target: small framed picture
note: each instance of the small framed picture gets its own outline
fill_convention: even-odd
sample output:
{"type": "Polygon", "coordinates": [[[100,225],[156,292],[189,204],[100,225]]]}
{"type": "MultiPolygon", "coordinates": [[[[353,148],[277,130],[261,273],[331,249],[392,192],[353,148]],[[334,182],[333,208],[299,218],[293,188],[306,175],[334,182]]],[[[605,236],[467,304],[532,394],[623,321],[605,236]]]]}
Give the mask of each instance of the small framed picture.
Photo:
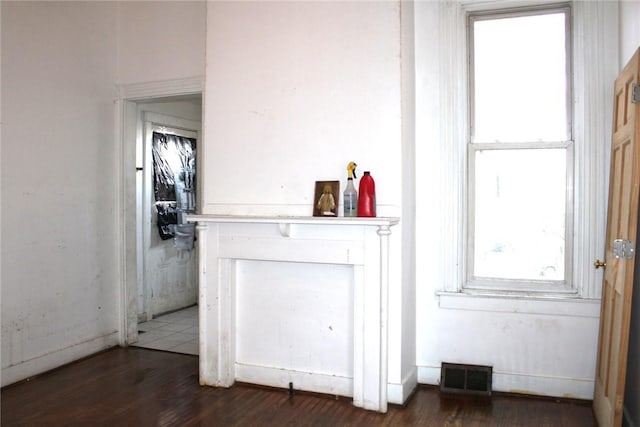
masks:
{"type": "Polygon", "coordinates": [[[313,211],[313,216],[322,216],[337,217],[338,215],[339,194],[340,181],[316,181],[315,186],[314,206],[313,211]]]}

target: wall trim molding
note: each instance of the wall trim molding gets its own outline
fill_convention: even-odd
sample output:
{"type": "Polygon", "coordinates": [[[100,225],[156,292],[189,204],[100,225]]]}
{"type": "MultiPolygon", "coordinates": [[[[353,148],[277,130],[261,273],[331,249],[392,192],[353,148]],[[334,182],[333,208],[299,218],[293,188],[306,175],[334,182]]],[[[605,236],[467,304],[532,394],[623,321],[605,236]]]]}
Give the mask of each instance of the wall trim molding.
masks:
{"type": "MultiPolygon", "coordinates": [[[[467,231],[467,150],[466,146],[467,98],[466,79],[467,67],[467,49],[465,37],[465,12],[490,8],[499,9],[514,3],[508,0],[488,2],[452,1],[419,7],[418,24],[432,28],[431,33],[440,35],[422,40],[416,51],[434,52],[429,61],[416,57],[417,88],[417,116],[426,118],[416,124],[416,162],[432,167],[425,186],[418,185],[417,216],[440,226],[419,225],[417,241],[417,258],[432,259],[439,267],[432,272],[424,272],[417,268],[417,276],[434,277],[443,292],[457,292],[465,286],[467,261],[464,247],[467,231]],[[420,241],[424,238],[438,242],[437,250],[420,241]],[[433,200],[437,200],[442,213],[432,212],[433,200]],[[442,189],[437,192],[426,188],[438,185],[442,189]],[[429,99],[419,93],[429,93],[429,99]],[[440,145],[430,143],[438,140],[440,145]]],[[[601,293],[602,271],[592,268],[593,259],[601,257],[606,228],[607,175],[611,132],[611,120],[596,120],[612,117],[613,86],[606,83],[615,79],[617,59],[617,41],[606,38],[617,26],[615,7],[605,2],[572,2],[572,12],[574,16],[574,100],[574,174],[573,227],[571,285],[582,297],[598,299],[601,293]]]]}
{"type": "Polygon", "coordinates": [[[527,296],[520,296],[488,294],[477,294],[438,292],[439,302],[439,308],[475,311],[502,312],[524,314],[539,314],[560,316],[577,317],[600,318],[600,300],[592,299],[561,297],[527,296]]]}
{"type": "Polygon", "coordinates": [[[418,374],[417,367],[413,366],[408,373],[402,380],[401,384],[392,383],[388,383],[387,387],[388,389],[388,403],[403,405],[415,390],[418,384],[418,374]]]}
{"type": "Polygon", "coordinates": [[[131,100],[191,94],[200,93],[204,91],[204,76],[196,76],[187,78],[166,80],[126,84],[119,85],[117,90],[119,99],[124,100],[131,100]]]}
{"type": "MultiPolygon", "coordinates": [[[[593,400],[593,394],[595,382],[593,378],[573,378],[541,375],[525,374],[513,372],[497,372],[493,370],[493,391],[520,394],[589,400],[593,400]]],[[[428,366],[418,366],[418,383],[439,386],[440,380],[440,367],[428,366]]]]}
{"type": "Polygon", "coordinates": [[[235,375],[237,381],[247,383],[287,389],[292,382],[294,392],[298,390],[316,392],[332,395],[349,397],[353,395],[353,378],[314,372],[303,372],[292,370],[235,362],[235,375]]]}

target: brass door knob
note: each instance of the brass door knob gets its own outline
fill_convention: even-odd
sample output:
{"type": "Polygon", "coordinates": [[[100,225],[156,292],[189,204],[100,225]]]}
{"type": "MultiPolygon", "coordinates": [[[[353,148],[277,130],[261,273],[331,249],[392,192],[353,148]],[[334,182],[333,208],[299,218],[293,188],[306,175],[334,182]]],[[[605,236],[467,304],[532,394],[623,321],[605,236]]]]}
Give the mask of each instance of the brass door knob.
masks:
{"type": "Polygon", "coordinates": [[[603,270],[606,266],[606,261],[602,261],[598,259],[597,258],[594,262],[594,266],[596,269],[601,268],[603,268],[603,270]]]}

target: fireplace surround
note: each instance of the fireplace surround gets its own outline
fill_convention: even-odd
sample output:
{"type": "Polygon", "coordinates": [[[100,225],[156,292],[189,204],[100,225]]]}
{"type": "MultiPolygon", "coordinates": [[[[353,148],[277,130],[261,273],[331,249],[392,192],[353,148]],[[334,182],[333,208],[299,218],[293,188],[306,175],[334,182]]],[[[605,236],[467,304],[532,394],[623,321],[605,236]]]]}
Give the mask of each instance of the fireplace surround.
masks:
{"type": "MultiPolygon", "coordinates": [[[[400,222],[398,218],[342,218],[257,216],[189,215],[188,220],[197,223],[199,260],[200,382],[204,385],[230,387],[236,380],[284,388],[292,386],[297,389],[352,397],[354,406],[381,412],[387,411],[388,355],[388,301],[389,237],[392,227],[400,222]],[[304,270],[318,267],[330,272],[333,267],[340,272],[347,272],[346,289],[342,289],[342,282],[334,286],[340,299],[349,294],[350,304],[327,304],[333,296],[328,295],[322,304],[301,303],[297,307],[295,301],[314,301],[313,289],[296,288],[300,294],[272,298],[271,303],[290,298],[289,311],[273,313],[282,324],[296,325],[307,316],[316,324],[325,326],[330,316],[350,319],[343,326],[352,329],[346,332],[351,341],[343,345],[327,342],[327,351],[338,351],[352,359],[347,367],[336,368],[338,372],[330,372],[331,358],[322,352],[310,352],[309,357],[318,361],[315,365],[330,366],[322,372],[312,368],[294,367],[285,363],[278,367],[276,361],[290,357],[286,349],[267,349],[284,356],[268,362],[247,364],[236,359],[246,342],[250,348],[252,339],[260,339],[263,346],[317,339],[319,329],[309,328],[309,335],[294,335],[294,331],[272,327],[278,322],[265,320],[266,338],[263,333],[254,337],[238,336],[239,330],[248,335],[253,333],[245,328],[237,328],[238,324],[260,325],[260,318],[237,304],[261,299],[260,295],[238,298],[253,289],[270,296],[268,286],[279,287],[283,279],[247,284],[242,283],[240,269],[250,268],[255,261],[263,269],[274,268],[277,272],[282,262],[304,277],[304,270]]],[[[290,286],[282,282],[283,290],[274,289],[274,292],[289,292],[290,286]]],[[[313,279],[313,286],[323,286],[322,280],[313,279]]]]}

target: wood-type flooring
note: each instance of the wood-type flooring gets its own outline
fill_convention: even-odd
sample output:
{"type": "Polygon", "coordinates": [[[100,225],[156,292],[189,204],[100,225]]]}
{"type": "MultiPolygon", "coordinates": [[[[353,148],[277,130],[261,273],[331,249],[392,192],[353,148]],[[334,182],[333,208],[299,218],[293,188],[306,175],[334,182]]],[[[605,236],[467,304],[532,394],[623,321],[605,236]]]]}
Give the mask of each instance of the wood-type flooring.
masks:
{"type": "Polygon", "coordinates": [[[200,386],[198,380],[198,356],[129,347],[111,349],[28,380],[3,388],[0,395],[1,403],[0,422],[3,427],[16,426],[328,426],[536,426],[590,427],[595,425],[590,402],[521,397],[497,394],[489,398],[443,395],[436,387],[420,386],[405,406],[391,405],[386,415],[354,407],[348,399],[294,391],[293,397],[285,390],[237,384],[228,389],[200,386]]]}

